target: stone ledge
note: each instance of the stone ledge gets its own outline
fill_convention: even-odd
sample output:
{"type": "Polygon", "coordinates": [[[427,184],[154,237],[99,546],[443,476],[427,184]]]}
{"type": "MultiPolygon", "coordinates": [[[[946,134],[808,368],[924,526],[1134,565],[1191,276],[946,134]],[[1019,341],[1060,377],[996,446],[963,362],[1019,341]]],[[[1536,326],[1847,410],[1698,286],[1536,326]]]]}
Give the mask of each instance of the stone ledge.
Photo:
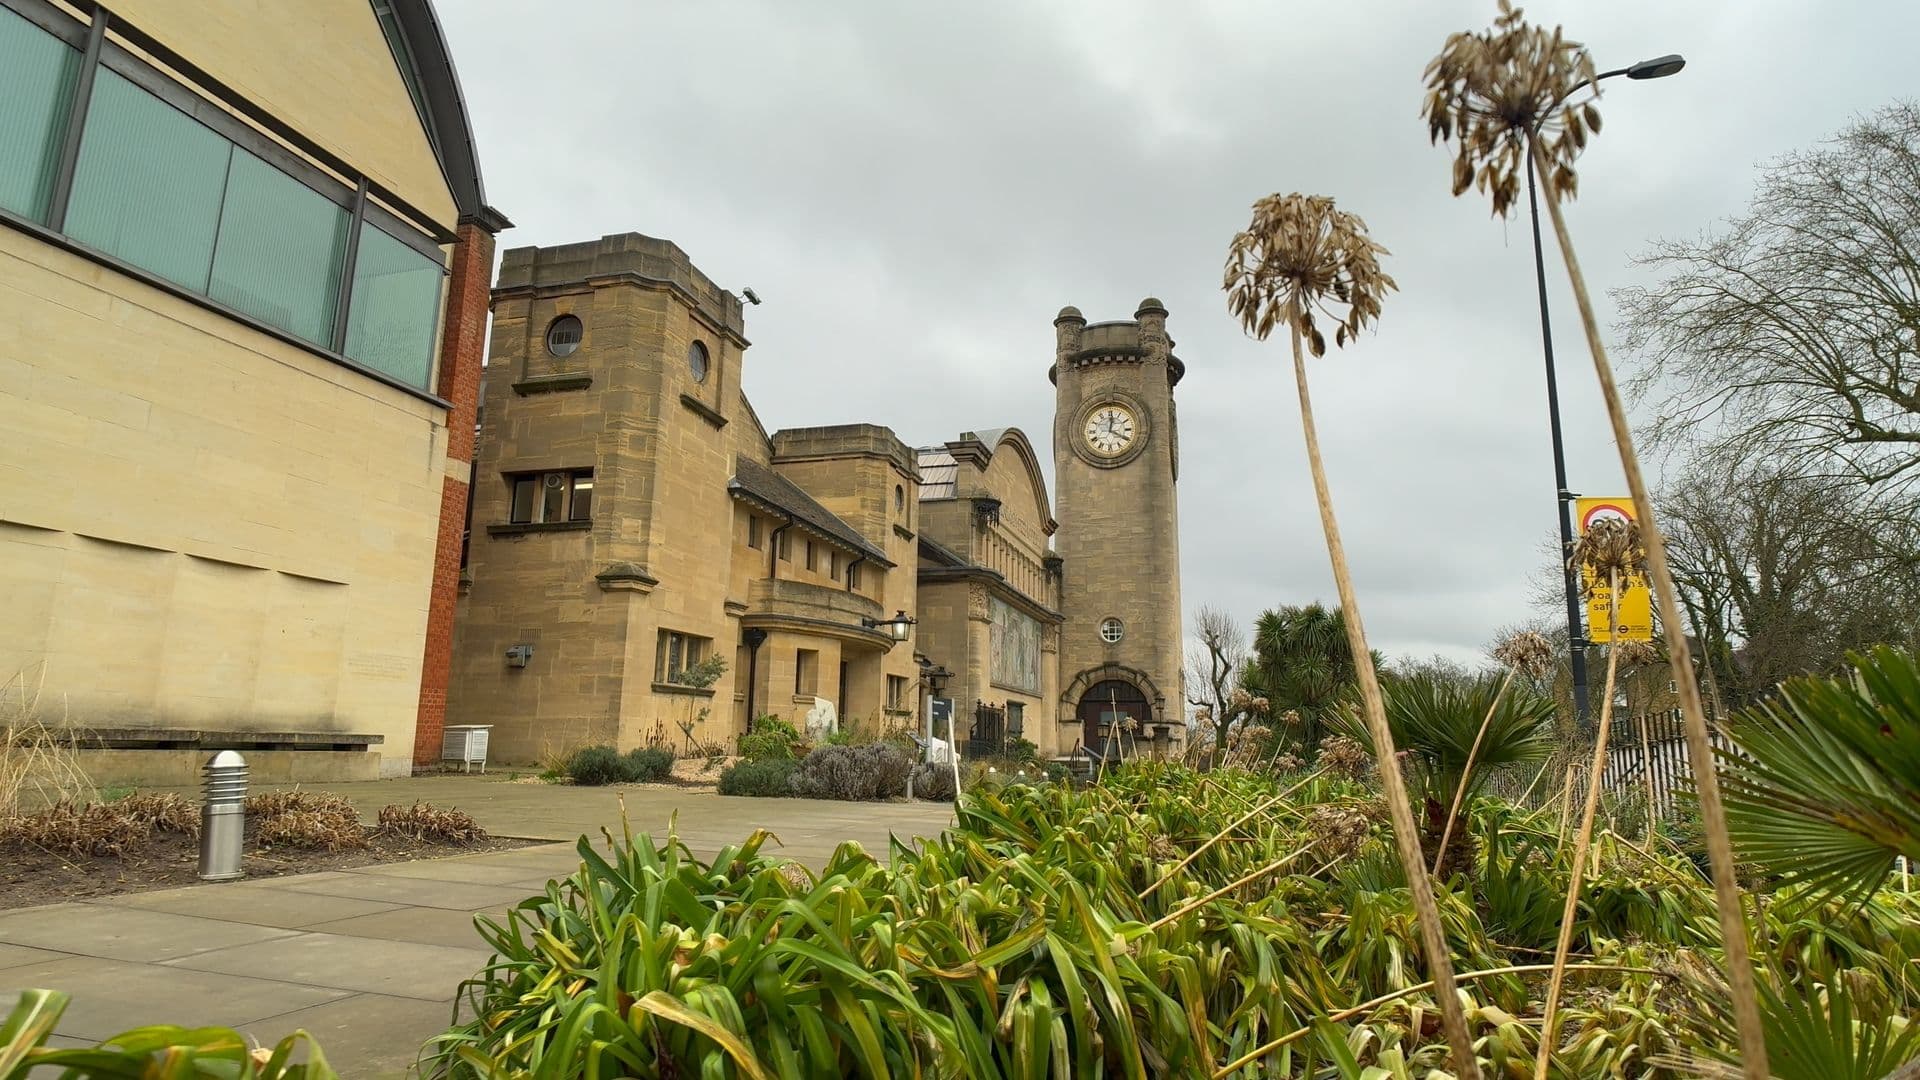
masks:
{"type": "Polygon", "coordinates": [[[551,392],[587,389],[591,386],[593,381],[590,374],[583,372],[576,372],[526,378],[511,384],[514,391],[521,396],[551,392]]]}
{"type": "Polygon", "coordinates": [[[632,591],[647,594],[658,584],[658,580],[644,567],[632,562],[612,563],[594,576],[603,591],[632,591]]]}
{"type": "Polygon", "coordinates": [[[892,531],[898,536],[906,540],[911,541],[915,539],[916,535],[913,531],[895,522],[892,526],[892,531]]]}
{"type": "Polygon", "coordinates": [[[589,530],[592,525],[591,520],[554,522],[490,524],[486,527],[489,536],[508,536],[538,533],[577,531],[589,530]]]}
{"type": "Polygon", "coordinates": [[[659,693],[677,694],[710,698],[714,696],[716,692],[710,687],[697,687],[680,684],[660,682],[652,682],[651,687],[654,692],[659,693]]]}
{"type": "Polygon", "coordinates": [[[726,417],[690,394],[682,393],[679,399],[684,406],[698,415],[716,429],[724,428],[729,421],[726,417]]]}

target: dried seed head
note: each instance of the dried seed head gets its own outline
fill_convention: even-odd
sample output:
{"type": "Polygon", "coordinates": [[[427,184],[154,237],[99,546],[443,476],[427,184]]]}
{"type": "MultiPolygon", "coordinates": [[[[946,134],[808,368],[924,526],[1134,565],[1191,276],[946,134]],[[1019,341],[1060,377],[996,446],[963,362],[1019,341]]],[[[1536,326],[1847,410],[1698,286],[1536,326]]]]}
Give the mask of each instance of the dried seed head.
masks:
{"type": "Polygon", "coordinates": [[[1527,167],[1527,138],[1537,136],[1547,167],[1540,179],[1550,197],[1574,197],[1578,185],[1573,163],[1591,135],[1599,133],[1602,119],[1594,103],[1600,93],[1592,58],[1583,45],[1565,40],[1559,26],[1550,31],[1525,22],[1522,11],[1501,0],[1500,13],[1489,31],[1454,33],[1426,69],[1427,95],[1422,107],[1432,142],[1455,141],[1459,150],[1453,165],[1453,193],[1458,196],[1473,186],[1491,196],[1495,216],[1504,216],[1517,198],[1519,178],[1527,167]],[[1585,85],[1592,91],[1577,103],[1570,100],[1585,85]]]}
{"type": "Polygon", "coordinates": [[[1319,804],[1310,810],[1305,817],[1305,829],[1322,856],[1332,858],[1343,858],[1353,855],[1371,836],[1373,822],[1365,812],[1354,807],[1331,804],[1319,804]]]}
{"type": "Polygon", "coordinates": [[[1662,662],[1659,652],[1651,642],[1644,641],[1617,642],[1610,646],[1615,652],[1618,665],[1624,667],[1643,667],[1656,665],[1662,662]]]}
{"type": "Polygon", "coordinates": [[[1382,298],[1398,286],[1380,267],[1379,257],[1388,252],[1367,235],[1365,223],[1357,215],[1337,210],[1331,197],[1296,194],[1267,196],[1255,203],[1249,228],[1233,237],[1222,283],[1229,295],[1229,310],[1255,338],[1264,339],[1279,325],[1295,327],[1315,357],[1325,353],[1326,340],[1315,324],[1316,312],[1333,322],[1335,344],[1341,346],[1379,316],[1382,298]]]}
{"type": "Polygon", "coordinates": [[[1373,755],[1362,743],[1348,736],[1332,735],[1322,740],[1317,763],[1328,771],[1355,779],[1363,778],[1376,765],[1373,755]]]}
{"type": "Polygon", "coordinates": [[[1591,572],[1591,585],[1604,584],[1614,574],[1624,581],[1644,573],[1646,553],[1638,523],[1619,518],[1604,518],[1593,523],[1574,546],[1573,563],[1591,572]]]}
{"type": "Polygon", "coordinates": [[[1529,679],[1539,679],[1552,669],[1556,655],[1554,647],[1546,637],[1534,631],[1522,631],[1512,635],[1493,650],[1495,660],[1529,679]]]}

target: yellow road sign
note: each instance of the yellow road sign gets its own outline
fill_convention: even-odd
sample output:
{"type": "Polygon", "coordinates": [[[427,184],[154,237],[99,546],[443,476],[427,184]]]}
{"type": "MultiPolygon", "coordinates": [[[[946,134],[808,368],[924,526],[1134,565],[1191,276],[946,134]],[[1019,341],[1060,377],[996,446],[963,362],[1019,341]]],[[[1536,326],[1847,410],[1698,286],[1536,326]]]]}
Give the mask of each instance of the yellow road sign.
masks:
{"type": "MultiPolygon", "coordinates": [[[[1580,571],[1587,591],[1588,640],[1599,643],[1618,641],[1651,641],[1653,634],[1652,605],[1649,585],[1643,573],[1633,574],[1620,589],[1617,627],[1610,622],[1609,586],[1605,580],[1598,580],[1583,566],[1580,571]]],[[[1609,517],[1636,520],[1634,502],[1629,498],[1578,498],[1576,502],[1579,535],[1583,536],[1593,522],[1609,517]]]]}

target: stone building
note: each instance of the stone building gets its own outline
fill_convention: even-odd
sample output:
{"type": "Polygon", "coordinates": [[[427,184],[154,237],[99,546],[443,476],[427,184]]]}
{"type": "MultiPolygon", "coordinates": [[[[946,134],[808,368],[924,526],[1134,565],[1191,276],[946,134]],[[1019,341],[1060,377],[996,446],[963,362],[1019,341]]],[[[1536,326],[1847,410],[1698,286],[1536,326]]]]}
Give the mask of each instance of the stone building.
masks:
{"type": "Polygon", "coordinates": [[[122,0],[108,4],[0,1],[0,446],[0,724],[34,700],[41,720],[80,729],[97,783],[192,782],[211,748],[246,748],[256,779],[335,779],[401,775],[438,752],[494,235],[509,223],[485,202],[471,133],[446,44],[428,0],[309,0],[305,2],[122,0]]]}
{"type": "Polygon", "coordinates": [[[1119,723],[1139,745],[1178,738],[1182,714],[1172,398],[1179,373],[1158,302],[1146,301],[1133,322],[1086,325],[1071,308],[1061,314],[1055,375],[1062,417],[1053,434],[1063,500],[1084,516],[1056,522],[1038,453],[1018,429],[968,431],[941,445],[911,449],[886,427],[864,424],[766,431],[740,389],[747,342],[740,299],[711,282],[675,244],[631,233],[584,243],[507,251],[494,292],[492,355],[484,382],[468,554],[449,705],[451,722],[490,725],[496,757],[531,762],[595,744],[730,745],[759,715],[870,728],[922,726],[929,669],[944,669],[962,734],[1022,735],[1050,755],[1104,742],[1119,723]]]}

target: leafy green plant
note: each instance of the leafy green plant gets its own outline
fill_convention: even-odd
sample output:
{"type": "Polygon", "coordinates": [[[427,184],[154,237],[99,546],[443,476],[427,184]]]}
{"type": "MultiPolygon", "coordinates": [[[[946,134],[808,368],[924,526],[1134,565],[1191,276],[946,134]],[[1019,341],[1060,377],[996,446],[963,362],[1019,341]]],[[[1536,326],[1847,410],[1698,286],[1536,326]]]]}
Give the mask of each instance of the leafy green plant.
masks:
{"type": "Polygon", "coordinates": [[[802,740],[796,728],[790,723],[780,718],[771,715],[761,717],[754,722],[750,732],[739,738],[739,756],[747,761],[794,760],[797,756],[796,750],[802,740]]]}
{"type": "Polygon", "coordinates": [[[1789,883],[1805,884],[1810,897],[1862,898],[1887,879],[1898,856],[1920,859],[1920,731],[1920,665],[1913,656],[1885,647],[1850,658],[1851,673],[1842,677],[1789,679],[1773,700],[1739,715],[1727,729],[1734,746],[1718,752],[1729,826],[1737,850],[1789,883]]]}
{"type": "Polygon", "coordinates": [[[772,797],[789,796],[793,794],[791,779],[798,764],[790,758],[765,758],[760,760],[742,759],[722,770],[717,785],[717,792],[722,795],[772,797]]]}
{"type": "Polygon", "coordinates": [[[670,747],[661,745],[637,748],[629,751],[623,758],[626,782],[662,782],[671,777],[676,756],[670,747]]]}
{"type": "Polygon", "coordinates": [[[246,1037],[231,1029],[215,1027],[190,1029],[176,1026],[150,1026],[129,1030],[89,1047],[49,1047],[45,1045],[70,1002],[69,994],[54,990],[30,989],[23,991],[11,1012],[0,1025],[0,1080],[25,1080],[30,1075],[82,1078],[151,1078],[155,1080],[198,1080],[203,1077],[230,1080],[338,1080],[317,1043],[304,1030],[288,1036],[271,1047],[256,1047],[246,1037]],[[304,1047],[305,1060],[296,1064],[291,1058],[304,1047]]]}
{"type": "Polygon", "coordinates": [[[565,770],[567,776],[577,785],[598,786],[623,782],[628,778],[628,768],[622,756],[613,747],[601,745],[582,748],[567,759],[565,770]]]}

